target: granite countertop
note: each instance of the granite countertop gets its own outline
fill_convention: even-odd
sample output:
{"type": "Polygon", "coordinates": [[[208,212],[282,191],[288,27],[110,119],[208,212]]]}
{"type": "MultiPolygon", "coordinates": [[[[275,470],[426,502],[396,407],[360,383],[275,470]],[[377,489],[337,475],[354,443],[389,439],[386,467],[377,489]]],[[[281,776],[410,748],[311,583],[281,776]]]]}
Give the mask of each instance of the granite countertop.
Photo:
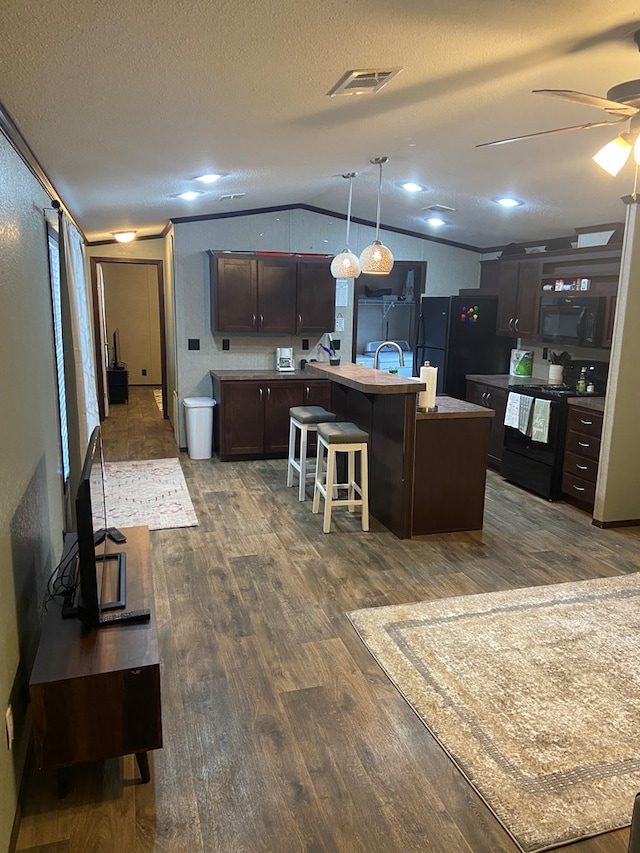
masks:
{"type": "Polygon", "coordinates": [[[495,414],[494,410],[465,401],[447,396],[437,396],[436,401],[437,411],[429,412],[417,411],[416,416],[417,420],[447,419],[470,418],[493,418],[495,414]]]}
{"type": "Polygon", "coordinates": [[[322,362],[308,363],[305,369],[305,375],[328,379],[337,383],[367,394],[415,394],[426,389],[426,384],[418,379],[411,377],[405,377],[347,362],[337,366],[332,366],[322,362]]]}
{"type": "Polygon", "coordinates": [[[464,377],[469,381],[480,382],[501,389],[508,390],[510,385],[525,385],[535,383],[543,383],[547,380],[539,379],[532,377],[524,377],[512,376],[507,374],[481,375],[468,374],[464,377]]]}
{"type": "Polygon", "coordinates": [[[567,402],[570,405],[576,406],[593,411],[603,413],[605,406],[605,397],[593,397],[588,395],[586,396],[582,395],[582,396],[568,398],[567,402]]]}
{"type": "Polygon", "coordinates": [[[211,376],[221,381],[230,380],[267,380],[271,381],[276,380],[299,379],[310,378],[309,372],[298,370],[287,372],[281,372],[274,369],[256,369],[246,368],[244,369],[214,370],[209,371],[211,376]]]}

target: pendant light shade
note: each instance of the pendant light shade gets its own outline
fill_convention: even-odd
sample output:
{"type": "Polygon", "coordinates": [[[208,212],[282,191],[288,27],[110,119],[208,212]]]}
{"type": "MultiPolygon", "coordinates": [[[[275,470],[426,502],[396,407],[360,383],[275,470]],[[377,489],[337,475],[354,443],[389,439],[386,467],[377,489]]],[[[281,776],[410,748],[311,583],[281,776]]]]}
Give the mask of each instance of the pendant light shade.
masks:
{"type": "Polygon", "coordinates": [[[350,222],[351,214],[352,192],[352,182],[357,173],[346,173],[342,177],[349,180],[349,187],[345,249],[333,259],[330,267],[331,273],[334,278],[356,278],[361,274],[360,265],[358,257],[350,250],[349,245],[350,222]]]}
{"type": "Polygon", "coordinates": [[[632,150],[632,145],[628,138],[629,134],[625,133],[620,135],[600,149],[592,159],[604,170],[614,177],[618,174],[627,161],[632,150]]]}
{"type": "Polygon", "coordinates": [[[362,274],[381,275],[390,274],[394,264],[394,259],[390,250],[380,242],[379,237],[381,203],[382,187],[382,166],[388,161],[389,157],[379,157],[369,161],[375,165],[379,165],[379,182],[377,203],[376,230],[375,239],[373,243],[364,249],[360,256],[360,265],[362,274]]]}

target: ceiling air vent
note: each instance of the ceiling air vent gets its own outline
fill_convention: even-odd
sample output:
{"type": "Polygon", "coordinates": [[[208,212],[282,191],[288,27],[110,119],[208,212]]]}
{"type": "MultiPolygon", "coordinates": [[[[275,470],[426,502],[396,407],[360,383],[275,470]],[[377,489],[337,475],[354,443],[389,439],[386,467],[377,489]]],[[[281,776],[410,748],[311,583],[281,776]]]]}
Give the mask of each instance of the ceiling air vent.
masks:
{"type": "Polygon", "coordinates": [[[327,96],[372,94],[376,93],[401,71],[400,67],[385,69],[351,70],[346,72],[327,94],[327,96]]]}
{"type": "Polygon", "coordinates": [[[439,204],[435,204],[428,207],[422,208],[421,211],[436,215],[440,214],[444,214],[455,211],[455,208],[439,204]]]}
{"type": "Polygon", "coordinates": [[[243,192],[244,193],[231,193],[220,196],[218,200],[220,202],[233,200],[244,197],[247,194],[243,192]]]}

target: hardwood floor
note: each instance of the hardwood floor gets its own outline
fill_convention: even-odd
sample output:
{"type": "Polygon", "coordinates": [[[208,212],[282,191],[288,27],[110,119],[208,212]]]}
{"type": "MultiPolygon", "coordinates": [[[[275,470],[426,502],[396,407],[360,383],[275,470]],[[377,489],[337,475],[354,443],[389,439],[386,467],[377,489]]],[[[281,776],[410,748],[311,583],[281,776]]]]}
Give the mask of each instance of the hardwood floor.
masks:
{"type": "MultiPolygon", "coordinates": [[[[168,422],[162,420],[150,389],[133,387],[128,404],[116,407],[102,429],[107,460],[179,456],[199,521],[199,527],[151,532],[162,676],[164,747],[151,755],[152,782],[140,785],[133,757],[76,768],[74,788],[65,800],[56,799],[54,774],[28,769],[17,849],[31,853],[109,853],[163,851],[174,853],[274,853],[358,851],[365,853],[517,853],[517,847],[373,661],[343,614],[357,608],[620,574],[640,570],[640,528],[596,529],[588,516],[566,504],[552,504],[509,485],[489,472],[484,531],[398,540],[372,518],[372,532],[362,533],[358,516],[336,511],[331,534],[323,535],[321,516],[312,515],[310,500],[299,504],[296,489],[285,489],[285,460],[230,463],[191,460],[176,449],[168,422]]],[[[568,853],[625,853],[629,832],[622,830],[561,848],[568,853]]]]}

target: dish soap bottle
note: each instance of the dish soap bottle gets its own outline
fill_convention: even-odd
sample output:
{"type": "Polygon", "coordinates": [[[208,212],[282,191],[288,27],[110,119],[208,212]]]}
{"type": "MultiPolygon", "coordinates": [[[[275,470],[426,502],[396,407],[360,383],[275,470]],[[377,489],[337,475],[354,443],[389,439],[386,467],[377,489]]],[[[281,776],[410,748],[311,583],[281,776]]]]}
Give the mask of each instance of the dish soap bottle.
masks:
{"type": "Polygon", "coordinates": [[[579,393],[583,393],[587,391],[586,367],[581,368],[580,376],[577,383],[576,390],[579,393]]]}

